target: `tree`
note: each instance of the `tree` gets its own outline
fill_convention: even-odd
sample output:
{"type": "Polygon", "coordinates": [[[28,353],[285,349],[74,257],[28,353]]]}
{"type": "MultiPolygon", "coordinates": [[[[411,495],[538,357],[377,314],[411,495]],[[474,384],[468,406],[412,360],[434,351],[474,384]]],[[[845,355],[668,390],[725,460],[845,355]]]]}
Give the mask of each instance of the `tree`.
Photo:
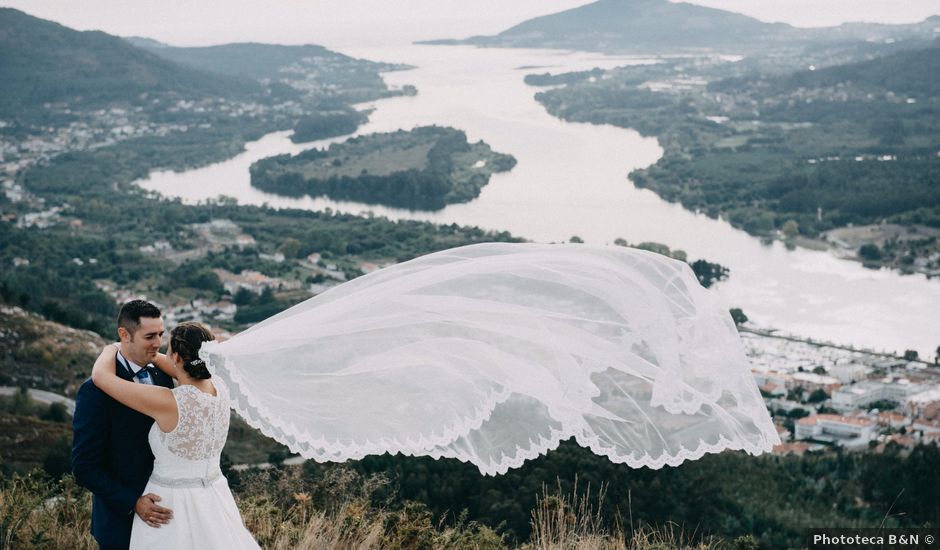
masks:
{"type": "Polygon", "coordinates": [[[787,239],[793,239],[799,235],[799,227],[796,221],[792,219],[788,219],[782,226],[782,231],[787,239]]]}
{"type": "Polygon", "coordinates": [[[251,303],[255,300],[256,296],[253,292],[244,287],[240,287],[233,297],[233,303],[237,306],[242,306],[247,305],[251,303]]]}
{"type": "Polygon", "coordinates": [[[297,238],[289,237],[284,240],[279,249],[280,252],[287,258],[298,258],[301,250],[301,243],[297,238]]]}
{"type": "Polygon", "coordinates": [[[820,375],[826,375],[828,374],[826,369],[825,368],[821,366],[817,366],[811,371],[815,374],[820,375]]]}
{"type": "Polygon", "coordinates": [[[938,346],[936,350],[936,354],[934,359],[934,363],[936,364],[940,364],[940,346],[938,346]]]}
{"type": "MultiPolygon", "coordinates": [[[[621,238],[616,238],[614,242],[615,245],[624,247],[629,246],[628,242],[625,239],[621,238]]],[[[938,355],[940,355],[940,346],[938,346],[938,355]]]]}
{"type": "Polygon", "coordinates": [[[692,269],[699,281],[705,288],[709,288],[714,283],[726,279],[729,274],[729,269],[717,263],[712,263],[700,258],[691,264],[692,269]]]}
{"type": "Polygon", "coordinates": [[[801,401],[804,393],[804,389],[800,386],[796,386],[789,390],[787,396],[787,400],[794,401],[801,401]]]}
{"type": "Polygon", "coordinates": [[[787,413],[787,417],[794,419],[804,418],[810,415],[810,414],[807,410],[803,408],[798,407],[791,410],[787,413]]]}
{"type": "Polygon", "coordinates": [[[731,308],[730,311],[731,316],[736,325],[741,325],[747,322],[748,318],[744,312],[739,308],[731,308]]]}
{"type": "Polygon", "coordinates": [[[570,243],[582,243],[584,242],[579,236],[575,235],[575,236],[570,237],[569,242],[570,243]]]}
{"type": "Polygon", "coordinates": [[[68,421],[68,413],[64,404],[60,402],[55,402],[50,405],[48,409],[41,417],[44,420],[61,423],[64,423],[68,421]]]}
{"type": "Polygon", "coordinates": [[[642,242],[637,245],[636,244],[636,248],[646,250],[670,257],[670,248],[666,245],[661,243],[655,242],[650,242],[642,242]]]}
{"type": "Polygon", "coordinates": [[[860,247],[858,253],[861,258],[872,261],[877,261],[882,259],[882,253],[880,249],[877,245],[873,244],[865,244],[860,247]]]}
{"type": "Polygon", "coordinates": [[[919,358],[918,352],[915,350],[906,350],[904,353],[903,358],[907,361],[917,361],[919,358]]]}
{"type": "Polygon", "coordinates": [[[811,393],[807,399],[807,403],[819,403],[829,398],[828,394],[822,389],[816,389],[811,393]]]}

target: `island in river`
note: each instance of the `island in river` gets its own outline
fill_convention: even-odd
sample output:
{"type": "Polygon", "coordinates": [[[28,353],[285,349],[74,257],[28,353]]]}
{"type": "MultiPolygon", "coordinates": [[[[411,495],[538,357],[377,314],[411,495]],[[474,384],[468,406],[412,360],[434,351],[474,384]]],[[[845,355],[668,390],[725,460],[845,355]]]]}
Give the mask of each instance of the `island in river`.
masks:
{"type": "Polygon", "coordinates": [[[294,155],[280,155],[260,160],[251,166],[251,184],[264,191],[287,196],[326,196],[336,200],[347,200],[420,210],[438,210],[451,203],[467,202],[477,197],[492,174],[510,170],[516,163],[515,157],[493,151],[485,142],[469,143],[464,132],[453,128],[428,126],[414,129],[355,137],[324,149],[313,149],[294,155]]]}

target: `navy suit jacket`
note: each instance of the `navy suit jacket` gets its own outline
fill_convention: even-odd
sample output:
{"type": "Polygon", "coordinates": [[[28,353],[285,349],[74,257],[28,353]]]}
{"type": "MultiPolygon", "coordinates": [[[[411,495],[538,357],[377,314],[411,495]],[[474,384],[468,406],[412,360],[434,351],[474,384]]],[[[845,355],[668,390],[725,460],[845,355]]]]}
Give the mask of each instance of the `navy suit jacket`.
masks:
{"type": "MultiPolygon", "coordinates": [[[[72,467],[77,483],[93,492],[91,532],[101,546],[128,546],[130,539],[134,505],[141,495],[152,472],[154,459],[148,441],[148,434],[154,421],[149,417],[121,404],[103,392],[89,379],[82,384],[77,394],[73,423],[72,467]]],[[[173,388],[172,378],[159,371],[154,378],[155,385],[173,388]]],[[[134,376],[118,360],[116,372],[122,378],[129,380],[134,376]]]]}

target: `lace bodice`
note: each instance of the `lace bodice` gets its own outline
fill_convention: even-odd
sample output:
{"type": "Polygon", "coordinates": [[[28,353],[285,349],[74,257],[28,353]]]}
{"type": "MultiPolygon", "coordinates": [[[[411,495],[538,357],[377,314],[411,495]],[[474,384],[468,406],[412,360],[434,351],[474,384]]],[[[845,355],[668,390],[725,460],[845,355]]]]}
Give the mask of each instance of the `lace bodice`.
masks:
{"type": "Polygon", "coordinates": [[[175,429],[164,433],[155,422],[148,437],[155,458],[153,477],[165,482],[170,480],[211,478],[219,474],[219,462],[221,453],[226,441],[230,420],[230,405],[224,383],[213,377],[212,382],[216,389],[216,397],[189,385],[180,386],[172,390],[179,412],[179,420],[175,429]]]}

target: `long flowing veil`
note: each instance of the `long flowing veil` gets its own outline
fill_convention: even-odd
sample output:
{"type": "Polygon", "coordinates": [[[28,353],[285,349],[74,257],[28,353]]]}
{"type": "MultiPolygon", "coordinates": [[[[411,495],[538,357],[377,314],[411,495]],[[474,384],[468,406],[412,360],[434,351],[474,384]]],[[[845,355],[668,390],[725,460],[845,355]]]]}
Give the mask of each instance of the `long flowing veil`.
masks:
{"type": "Polygon", "coordinates": [[[769,451],[779,438],[753,380],[736,328],[715,292],[701,287],[688,264],[647,251],[615,246],[486,243],[445,250],[382,269],[333,288],[260,323],[225,342],[205,344],[202,353],[212,372],[226,381],[234,408],[247,422],[302,456],[319,461],[341,461],[384,452],[455,458],[473,463],[483,474],[500,474],[550,450],[572,435],[579,444],[616,462],[658,468],[726,449],[742,449],[753,455],[769,451]]]}

